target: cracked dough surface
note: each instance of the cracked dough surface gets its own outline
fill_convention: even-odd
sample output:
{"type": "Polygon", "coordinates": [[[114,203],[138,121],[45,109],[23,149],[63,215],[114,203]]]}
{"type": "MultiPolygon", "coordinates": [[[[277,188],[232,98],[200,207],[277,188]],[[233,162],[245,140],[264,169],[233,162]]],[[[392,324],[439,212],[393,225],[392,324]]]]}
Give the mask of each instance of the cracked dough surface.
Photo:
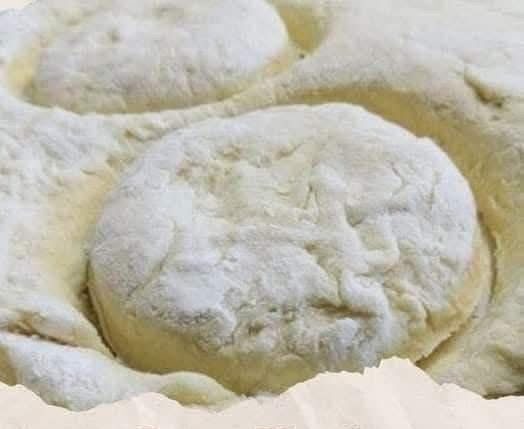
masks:
{"type": "MultiPolygon", "coordinates": [[[[288,36],[278,32],[266,51],[252,56],[254,75],[243,74],[223,98],[217,97],[218,85],[197,100],[164,100],[154,87],[149,101],[122,101],[107,108],[121,114],[105,114],[102,107],[88,106],[85,111],[101,109],[99,113],[86,115],[74,113],[85,105],[60,93],[60,79],[44,84],[57,84],[48,104],[58,104],[74,111],[37,105],[31,96],[46,56],[64,54],[57,46],[82,46],[95,36],[88,33],[89,21],[118,3],[114,0],[39,0],[20,12],[5,12],[0,17],[0,377],[9,384],[22,381],[48,401],[79,409],[121,396],[131,379],[119,376],[126,364],[111,354],[102,337],[86,293],[88,265],[87,251],[108,194],[117,187],[124,169],[160,139],[189,124],[214,117],[230,117],[279,105],[318,104],[340,102],[357,104],[420,137],[428,136],[444,150],[472,188],[485,235],[479,258],[473,258],[469,281],[481,285],[475,290],[482,297],[471,318],[459,331],[419,364],[438,381],[455,383],[484,395],[507,395],[524,391],[524,231],[524,87],[522,77],[524,73],[524,9],[522,1],[460,0],[426,1],[402,0],[283,0],[226,3],[264,10],[268,25],[277,30],[284,21],[288,36]],[[96,379],[97,383],[77,385],[82,399],[74,392],[61,390],[65,375],[62,366],[81,373],[84,381],[96,379]],[[269,59],[282,43],[298,48],[304,58],[269,59]],[[53,365],[53,354],[38,352],[50,343],[60,355],[60,366],[53,365]],[[168,110],[147,111],[151,99],[168,110]],[[45,387],[30,375],[34,373],[46,374],[45,387]],[[101,379],[97,374],[101,364],[111,375],[101,379]],[[76,25],[80,38],[74,43],[70,38],[76,25]],[[91,364],[76,366],[80,354],[91,364]]],[[[176,399],[202,393],[193,383],[184,383],[182,391],[169,387],[164,389],[176,399]]],[[[221,388],[215,384],[208,397],[220,396],[221,388]]],[[[82,98],[86,86],[73,87],[82,98]]],[[[93,83],[101,84],[103,75],[95,74],[93,83]]],[[[254,34],[247,29],[255,41],[265,32],[254,34]]],[[[469,305],[480,297],[469,294],[469,305]]],[[[144,70],[144,63],[136,62],[133,67],[144,70]]],[[[131,87],[129,93],[141,94],[140,89],[131,87]]],[[[161,389],[148,383],[148,390],[161,389]]]]}
{"type": "Polygon", "coordinates": [[[322,371],[359,370],[378,363],[384,356],[401,355],[416,361],[427,354],[469,316],[476,301],[459,302],[458,295],[477,295],[480,284],[461,282],[473,259],[477,211],[468,184],[445,154],[432,141],[420,139],[354,106],[327,105],[315,108],[301,107],[277,108],[225,120],[211,120],[167,136],[135,163],[110,197],[97,225],[90,254],[91,272],[90,287],[107,339],[118,354],[134,367],[152,371],[192,370],[209,374],[239,392],[279,391],[322,371]]]}

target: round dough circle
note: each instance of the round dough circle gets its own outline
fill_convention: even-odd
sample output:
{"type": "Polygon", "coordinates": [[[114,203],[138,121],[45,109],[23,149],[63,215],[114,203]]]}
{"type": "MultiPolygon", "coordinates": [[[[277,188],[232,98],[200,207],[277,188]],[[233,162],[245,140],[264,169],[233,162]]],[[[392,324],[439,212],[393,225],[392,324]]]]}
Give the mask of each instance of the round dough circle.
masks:
{"type": "Polygon", "coordinates": [[[90,253],[91,290],[106,336],[117,353],[132,366],[152,371],[189,370],[207,373],[238,392],[280,391],[321,371],[359,370],[393,354],[420,359],[457,328],[451,321],[457,314],[456,298],[465,294],[464,276],[473,258],[477,225],[475,206],[468,184],[446,155],[432,141],[417,137],[357,107],[333,104],[316,107],[296,106],[270,109],[227,120],[214,119],[171,134],[153,148],[131,168],[108,201],[97,226],[90,253]]]}
{"type": "Polygon", "coordinates": [[[32,100],[47,107],[56,105],[76,112],[125,113],[155,111],[173,108],[183,108],[224,99],[244,89],[258,79],[274,73],[286,66],[291,60],[292,50],[286,27],[276,10],[263,0],[206,0],[195,2],[183,0],[146,1],[112,1],[110,7],[100,10],[62,33],[43,51],[32,84],[32,100]]]}

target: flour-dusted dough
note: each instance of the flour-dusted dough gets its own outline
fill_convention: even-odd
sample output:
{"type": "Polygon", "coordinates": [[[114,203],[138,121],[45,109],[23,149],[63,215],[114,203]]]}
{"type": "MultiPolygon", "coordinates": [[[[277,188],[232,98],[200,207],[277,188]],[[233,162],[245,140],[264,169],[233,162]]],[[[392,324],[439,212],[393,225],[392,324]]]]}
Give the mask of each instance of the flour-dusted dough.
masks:
{"type": "Polygon", "coordinates": [[[464,303],[464,295],[478,295],[479,284],[462,282],[475,253],[476,208],[467,183],[449,160],[431,141],[421,140],[359,108],[343,105],[326,105],[318,108],[296,107],[271,109],[228,120],[211,120],[170,135],[139,160],[111,196],[98,222],[90,254],[91,272],[90,287],[106,337],[117,354],[133,366],[151,371],[190,370],[206,373],[239,392],[280,391],[320,371],[359,370],[378,363],[383,356],[402,355],[415,360],[426,355],[470,315],[475,299],[464,303]]]}
{"type": "MultiPolygon", "coordinates": [[[[202,2],[192,5],[187,2],[123,2],[95,0],[87,2],[50,0],[35,2],[22,12],[8,11],[1,17],[0,32],[0,206],[0,330],[15,334],[0,353],[0,377],[3,381],[24,382],[30,368],[5,350],[24,340],[24,336],[36,336],[42,340],[78,347],[76,354],[87,353],[86,349],[96,350],[111,359],[111,354],[102,341],[85,289],[87,269],[86,243],[104,197],[128,162],[138,155],[146,145],[140,141],[146,129],[123,126],[95,115],[83,117],[58,109],[49,109],[35,105],[33,89],[44,83],[39,72],[44,66],[46,55],[59,54],[61,43],[71,42],[70,35],[113,11],[136,19],[141,7],[165,21],[177,6],[186,30],[192,32],[192,43],[176,45],[177,53],[190,51],[197,64],[191,64],[191,58],[184,63],[204,87],[193,85],[194,99],[163,101],[175,107],[184,101],[189,105],[225,97],[231,92],[241,91],[263,77],[276,73],[298,54],[294,43],[289,40],[284,22],[273,8],[264,1],[202,2]],[[215,46],[214,57],[203,57],[195,46],[195,40],[215,46]],[[216,88],[207,84],[215,78],[216,88]],[[203,14],[195,10],[201,5],[203,14]]],[[[100,402],[112,395],[96,397],[95,390],[88,392],[80,386],[67,405],[76,409],[100,402]]],[[[45,399],[51,402],[62,396],[59,372],[41,382],[49,385],[38,389],[45,399]]],[[[143,59],[128,66],[137,70],[138,81],[129,80],[123,96],[129,97],[132,89],[136,90],[151,64],[143,59]]],[[[34,341],[16,349],[31,362],[45,343],[34,341]]],[[[82,107],[82,83],[78,82],[76,96],[58,91],[49,94],[82,107]]],[[[184,386],[184,397],[197,399],[202,389],[197,385],[199,378],[192,376],[184,386]]],[[[65,352],[60,365],[76,370],[75,354],[65,352]]],[[[135,43],[122,39],[122,51],[136,51],[146,40],[135,43]]],[[[113,359],[113,365],[105,365],[105,371],[115,371],[123,364],[113,359]]],[[[100,57],[89,55],[86,61],[96,69],[100,57]]],[[[145,91],[157,91],[159,87],[152,77],[150,88],[140,87],[145,91]]],[[[177,387],[168,386],[166,394],[180,396],[177,387]]],[[[64,84],[65,77],[56,75],[50,84],[64,84]]],[[[164,40],[169,29],[164,25],[157,35],[164,40]]],[[[164,82],[163,94],[167,86],[176,92],[178,87],[172,82],[164,82]]],[[[156,93],[142,94],[149,101],[160,95],[156,93]]],[[[157,47],[161,41],[154,37],[147,42],[157,47]]],[[[123,113],[134,109],[129,105],[123,107],[123,113]]],[[[86,45],[79,39],[80,48],[85,52],[86,45]]],[[[170,66],[181,59],[171,57],[170,66]]],[[[112,69],[113,77],[122,69],[112,69]]],[[[92,78],[102,78],[96,71],[92,78]]],[[[61,104],[52,100],[47,104],[61,104]]],[[[85,110],[95,110],[87,105],[85,110]]]]}
{"type": "Polygon", "coordinates": [[[455,339],[422,365],[437,381],[457,383],[484,395],[505,395],[524,391],[524,222],[524,79],[524,48],[524,3],[516,0],[495,1],[449,0],[438,2],[407,0],[368,0],[320,1],[274,0],[281,10],[299,11],[313,18],[316,25],[308,27],[308,32],[314,39],[316,48],[306,60],[298,63],[286,73],[269,80],[236,98],[215,107],[215,111],[240,113],[277,104],[314,103],[341,101],[359,104],[421,136],[429,136],[439,143],[466,177],[474,192],[479,212],[488,234],[492,249],[493,283],[489,303],[455,339]]]}
{"type": "Polygon", "coordinates": [[[55,344],[49,342],[6,333],[0,333],[0,374],[5,382],[22,384],[38,394],[50,404],[66,407],[72,410],[85,410],[101,404],[114,402],[126,398],[130,398],[144,392],[160,392],[182,404],[223,406],[235,400],[236,396],[208,377],[198,374],[181,372],[174,374],[158,375],[141,373],[127,368],[94,350],[55,344]],[[16,362],[16,367],[7,366],[7,362],[16,362]]]}
{"type": "Polygon", "coordinates": [[[119,0],[110,2],[87,19],[70,27],[56,40],[52,40],[41,54],[31,89],[31,96],[35,102],[50,106],[57,105],[76,112],[137,112],[186,107],[202,103],[220,100],[244,89],[258,79],[269,75],[288,65],[293,51],[284,23],[273,7],[263,0],[157,0],[145,2],[141,0],[119,0]]]}
{"type": "MultiPolygon", "coordinates": [[[[106,196],[118,180],[122,170],[157,139],[178,128],[209,117],[231,116],[280,104],[317,103],[340,101],[360,104],[420,136],[430,136],[442,146],[472,186],[491,247],[493,276],[481,276],[482,283],[493,279],[493,288],[474,313],[475,319],[421,365],[438,380],[458,383],[483,394],[500,395],[524,391],[524,286],[524,233],[522,229],[524,214],[524,90],[522,76],[524,72],[524,3],[518,0],[447,0],[439,2],[404,0],[271,0],[287,27],[289,37],[306,57],[283,67],[255,79],[243,90],[222,101],[173,110],[132,114],[132,108],[119,115],[80,115],[35,104],[31,92],[43,53],[70,33],[72,26],[82,26],[100,10],[110,8],[114,0],[38,0],[20,12],[10,11],[0,15],[0,329],[18,336],[36,335],[42,340],[97,350],[110,356],[96,329],[97,325],[85,295],[87,267],[86,247],[106,196]]],[[[7,373],[3,368],[15,368],[19,381],[28,369],[0,351],[0,373],[7,373]]],[[[18,349],[28,357],[36,355],[40,341],[18,349]]],[[[49,392],[60,389],[60,382],[48,385],[49,392]]],[[[74,362],[64,359],[61,364],[74,366],[74,362]]]]}

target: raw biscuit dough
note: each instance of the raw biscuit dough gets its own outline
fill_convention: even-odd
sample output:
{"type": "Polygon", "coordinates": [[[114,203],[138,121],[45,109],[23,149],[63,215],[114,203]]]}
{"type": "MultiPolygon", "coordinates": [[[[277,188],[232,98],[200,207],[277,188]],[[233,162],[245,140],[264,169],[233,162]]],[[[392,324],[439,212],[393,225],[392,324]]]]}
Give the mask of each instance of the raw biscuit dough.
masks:
{"type": "Polygon", "coordinates": [[[209,120],[166,137],[136,163],[110,197],[98,223],[90,255],[91,273],[90,288],[105,335],[115,352],[135,368],[157,372],[184,370],[206,373],[238,392],[252,394],[262,391],[280,391],[321,371],[359,370],[379,363],[384,356],[401,355],[416,361],[427,355],[469,317],[481,289],[478,280],[489,273],[478,273],[474,282],[463,282],[480,241],[476,239],[476,208],[468,184],[444,153],[429,140],[417,140],[414,136],[356,107],[330,104],[315,108],[301,107],[275,108],[227,120],[209,120]]]}
{"type": "Polygon", "coordinates": [[[244,89],[258,79],[269,75],[286,66],[291,59],[292,49],[285,24],[273,7],[263,0],[168,0],[140,1],[119,0],[110,2],[91,17],[71,27],[46,47],[40,57],[29,93],[35,103],[50,106],[56,105],[79,113],[90,112],[114,113],[123,112],[142,112],[185,107],[220,100],[244,89]]]}
{"type": "MultiPolygon", "coordinates": [[[[40,342],[18,348],[18,359],[10,359],[9,348],[27,344],[25,336],[37,336],[42,340],[97,352],[85,354],[89,360],[111,355],[100,336],[85,291],[87,276],[87,245],[107,194],[116,184],[123,169],[157,139],[183,126],[211,117],[232,116],[280,104],[321,103],[337,101],[359,104],[419,136],[431,136],[447,153],[471,185],[491,249],[491,262],[481,257],[479,273],[493,272],[482,277],[482,283],[493,281],[467,325],[421,364],[436,380],[456,383],[484,395],[506,395],[524,391],[524,231],[524,167],[524,48],[524,3],[519,0],[439,0],[272,0],[287,27],[288,35],[306,57],[281,68],[259,77],[231,97],[218,102],[174,110],[115,115],[79,115],[60,109],[35,105],[30,94],[43,52],[72,30],[116,2],[105,0],[38,0],[20,12],[7,11],[0,18],[0,330],[14,335],[0,346],[0,371],[10,383],[26,379],[27,372],[48,370],[44,361],[32,361],[33,368],[19,364],[39,352],[40,342]]],[[[59,371],[42,392],[44,400],[61,397],[59,371]]],[[[71,354],[62,353],[62,365],[76,366],[71,354]]],[[[94,404],[104,398],[84,397],[80,404],[94,404]]],[[[112,372],[122,364],[113,358],[112,372]]],[[[86,396],[96,391],[84,390],[86,396]]]]}

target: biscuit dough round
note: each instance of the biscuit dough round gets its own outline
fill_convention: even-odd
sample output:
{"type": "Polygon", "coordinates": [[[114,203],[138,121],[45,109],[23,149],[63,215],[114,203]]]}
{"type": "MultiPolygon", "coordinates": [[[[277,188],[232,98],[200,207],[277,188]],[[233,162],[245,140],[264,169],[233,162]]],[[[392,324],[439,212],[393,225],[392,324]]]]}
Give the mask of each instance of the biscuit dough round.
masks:
{"type": "Polygon", "coordinates": [[[272,74],[288,64],[291,59],[292,49],[285,24],[275,9],[263,0],[201,0],[197,2],[182,0],[130,1],[113,1],[75,25],[70,26],[44,48],[33,79],[32,100],[46,106],[58,106],[80,113],[92,112],[109,113],[154,111],[171,108],[182,108],[223,99],[244,89],[258,79],[272,74]]]}
{"type": "Polygon", "coordinates": [[[418,361],[455,330],[468,308],[457,309],[457,297],[476,293],[477,284],[462,281],[475,255],[476,208],[469,186],[447,156],[432,141],[419,138],[357,107],[333,104],[314,108],[301,106],[271,109],[228,120],[210,120],[168,136],[138,161],[111,195],[98,223],[91,249],[91,290],[107,339],[118,354],[135,368],[158,371],[188,370],[206,373],[238,392],[280,391],[321,371],[356,370],[378,363],[384,356],[401,355],[418,361]]]}

